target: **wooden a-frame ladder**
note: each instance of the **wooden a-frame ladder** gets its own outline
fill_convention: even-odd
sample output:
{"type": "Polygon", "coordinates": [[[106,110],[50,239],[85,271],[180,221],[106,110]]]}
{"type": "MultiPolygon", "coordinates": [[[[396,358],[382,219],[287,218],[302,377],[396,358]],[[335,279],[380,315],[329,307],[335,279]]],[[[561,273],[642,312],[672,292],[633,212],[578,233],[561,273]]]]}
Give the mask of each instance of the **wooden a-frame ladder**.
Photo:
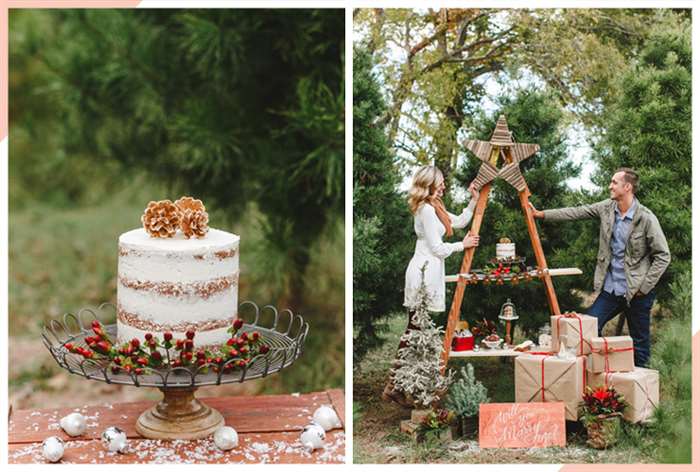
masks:
{"type": "MultiPolygon", "coordinates": [[[[541,272],[548,304],[552,315],[560,315],[560,309],[539,236],[536,224],[529,203],[530,191],[520,171],[519,162],[531,156],[539,150],[539,146],[535,144],[514,143],[504,116],[500,116],[493,134],[489,142],[471,140],[466,143],[467,148],[480,158],[483,162],[474,184],[481,187],[478,201],[474,212],[470,234],[475,235],[479,234],[493,179],[501,176],[518,190],[520,203],[525,217],[529,235],[536,259],[537,267],[541,272]],[[500,161],[502,167],[498,167],[500,161]]],[[[465,288],[476,248],[472,247],[465,250],[447,322],[442,357],[442,371],[446,369],[456,325],[459,318],[465,288]]]]}

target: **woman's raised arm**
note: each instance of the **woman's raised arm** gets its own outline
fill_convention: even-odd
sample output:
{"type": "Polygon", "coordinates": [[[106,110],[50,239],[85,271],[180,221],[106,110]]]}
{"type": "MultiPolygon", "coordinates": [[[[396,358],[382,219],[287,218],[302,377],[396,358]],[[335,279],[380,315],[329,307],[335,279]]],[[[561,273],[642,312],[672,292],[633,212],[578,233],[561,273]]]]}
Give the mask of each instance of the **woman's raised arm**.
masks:
{"type": "Polygon", "coordinates": [[[450,243],[443,242],[440,232],[440,225],[443,225],[438,218],[433,207],[428,204],[424,204],[418,211],[418,216],[420,219],[425,232],[425,240],[431,252],[437,257],[443,259],[455,252],[462,251],[464,247],[462,242],[450,243]]]}

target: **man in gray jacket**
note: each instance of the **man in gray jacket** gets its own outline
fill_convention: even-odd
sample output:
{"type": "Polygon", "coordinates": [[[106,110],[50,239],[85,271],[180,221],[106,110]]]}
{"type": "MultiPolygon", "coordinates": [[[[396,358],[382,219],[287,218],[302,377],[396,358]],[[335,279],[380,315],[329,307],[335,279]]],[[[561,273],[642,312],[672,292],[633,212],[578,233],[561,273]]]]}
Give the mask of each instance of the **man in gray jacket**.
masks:
{"type": "Polygon", "coordinates": [[[599,295],[587,313],[598,318],[599,336],[605,324],[620,312],[624,312],[634,344],[635,366],[646,367],[650,354],[650,311],[655,298],[654,288],[669,264],[671,257],[665,236],[655,215],[634,197],[639,181],[637,173],[629,168],[620,168],[614,174],[609,185],[610,199],[589,205],[540,211],[531,206],[534,217],[554,221],[563,221],[597,217],[601,220],[597,264],[594,276],[594,290],[599,295]]]}

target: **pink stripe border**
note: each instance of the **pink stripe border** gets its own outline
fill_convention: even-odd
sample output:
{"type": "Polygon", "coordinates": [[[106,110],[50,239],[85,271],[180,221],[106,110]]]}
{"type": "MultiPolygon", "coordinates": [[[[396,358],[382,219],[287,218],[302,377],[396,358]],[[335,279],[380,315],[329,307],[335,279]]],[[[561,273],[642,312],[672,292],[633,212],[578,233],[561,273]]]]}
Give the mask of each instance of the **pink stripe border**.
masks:
{"type": "MultiPolygon", "coordinates": [[[[0,103],[0,142],[8,136],[8,112],[9,90],[8,84],[9,46],[8,25],[9,9],[14,8],[43,8],[47,9],[64,8],[134,8],[140,4],[142,0],[96,0],[90,1],[82,0],[56,0],[52,1],[12,0],[0,0],[0,95],[3,99],[0,103]]],[[[620,471],[639,472],[655,471],[674,472],[696,471],[700,462],[700,366],[700,333],[696,333],[693,337],[692,358],[693,393],[692,408],[692,463],[679,465],[667,464],[612,464],[608,465],[604,464],[574,464],[562,466],[561,470],[567,472],[582,471],[599,472],[610,467],[620,471]]]]}

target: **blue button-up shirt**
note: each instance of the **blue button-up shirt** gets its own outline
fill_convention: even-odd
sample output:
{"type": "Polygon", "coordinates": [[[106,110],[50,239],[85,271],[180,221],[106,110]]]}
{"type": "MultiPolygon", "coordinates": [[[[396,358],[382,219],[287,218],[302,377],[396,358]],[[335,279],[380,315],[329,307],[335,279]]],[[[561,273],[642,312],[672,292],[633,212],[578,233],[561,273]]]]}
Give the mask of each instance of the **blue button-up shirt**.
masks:
{"type": "Polygon", "coordinates": [[[611,247],[612,258],[604,282],[604,290],[609,293],[619,296],[625,296],[627,289],[627,283],[625,278],[624,265],[624,258],[625,250],[631,228],[634,215],[637,208],[637,201],[635,198],[633,202],[623,218],[618,206],[615,207],[615,218],[610,245],[611,247]]]}

